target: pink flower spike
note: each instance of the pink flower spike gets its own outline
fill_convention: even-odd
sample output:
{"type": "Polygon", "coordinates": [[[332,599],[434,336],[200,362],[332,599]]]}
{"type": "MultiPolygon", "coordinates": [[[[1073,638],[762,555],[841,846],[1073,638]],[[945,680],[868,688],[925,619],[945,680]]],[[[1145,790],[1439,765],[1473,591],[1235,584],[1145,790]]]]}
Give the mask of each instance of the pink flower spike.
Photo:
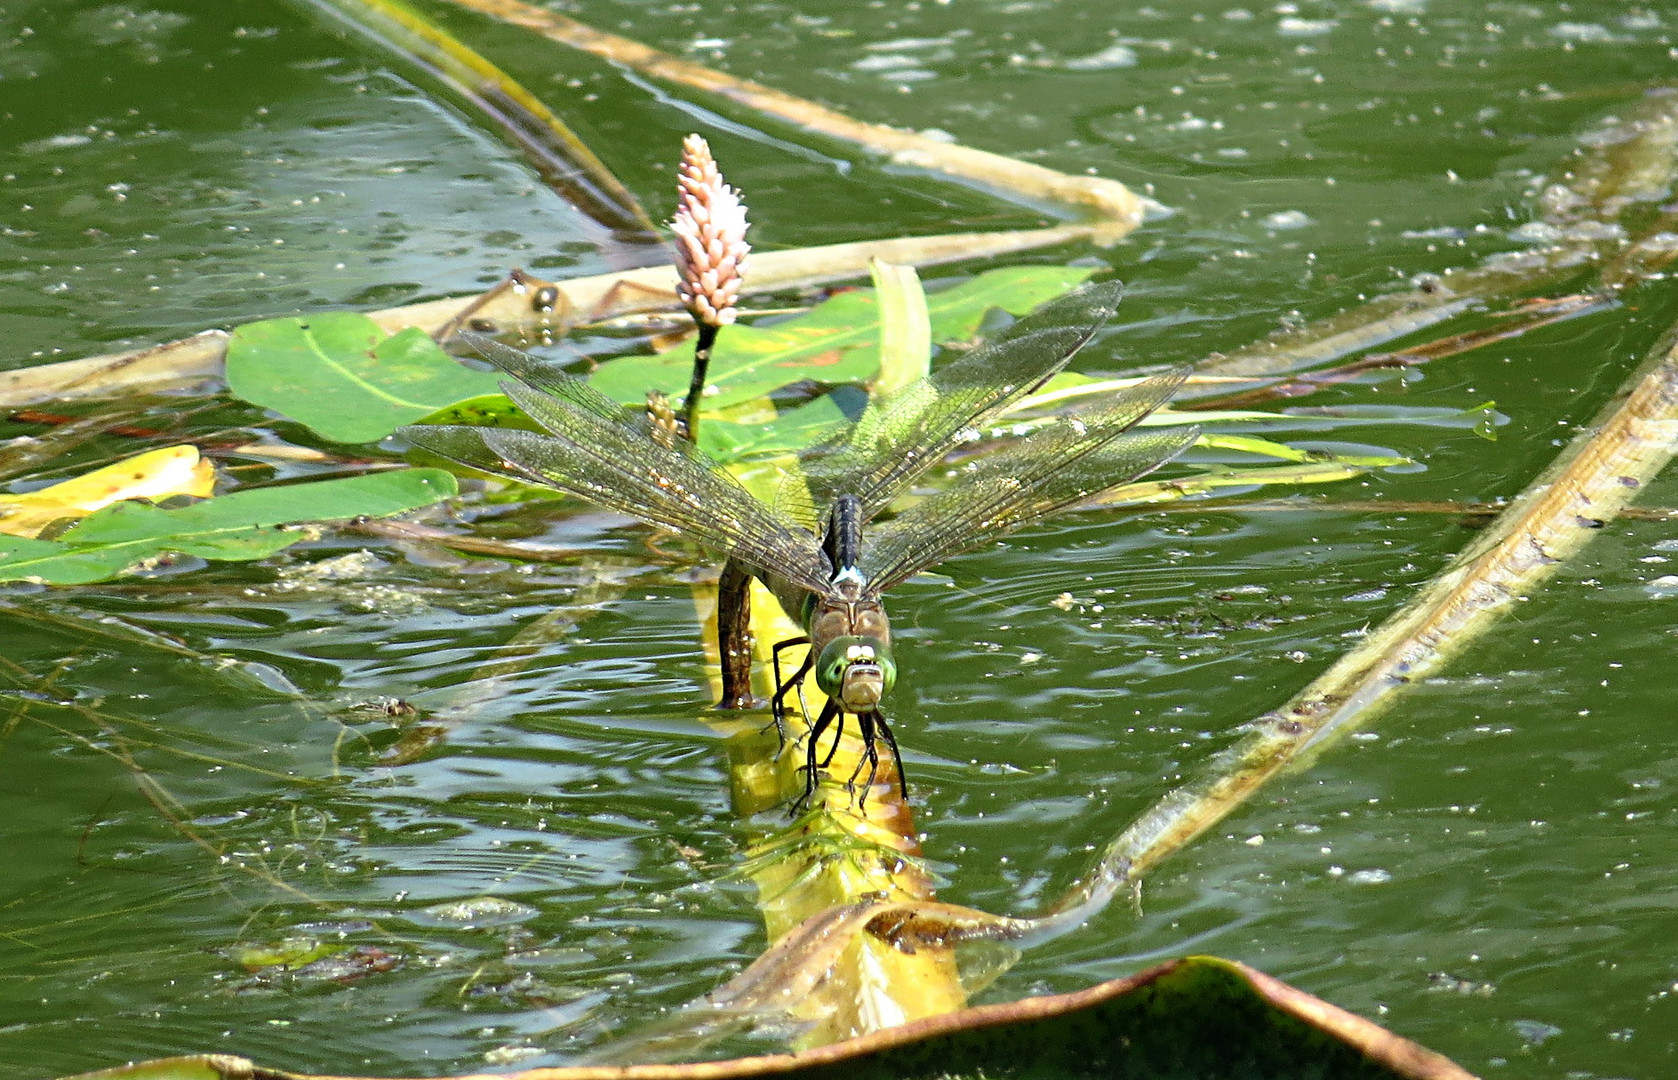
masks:
{"type": "Polygon", "coordinates": [[[696,133],[684,139],[678,184],[678,206],[671,226],[676,235],[676,263],[679,273],[678,296],[700,325],[719,326],[733,323],[740,282],[747,270],[749,247],[744,238],[748,227],[746,208],[737,190],[725,184],[704,138],[696,133]]]}

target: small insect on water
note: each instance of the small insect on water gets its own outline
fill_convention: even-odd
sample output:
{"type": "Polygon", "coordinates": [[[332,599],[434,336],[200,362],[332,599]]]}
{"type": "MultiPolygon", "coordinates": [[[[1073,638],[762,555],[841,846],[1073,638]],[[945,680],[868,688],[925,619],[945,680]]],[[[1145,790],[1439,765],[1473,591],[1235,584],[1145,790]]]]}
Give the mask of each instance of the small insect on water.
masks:
{"type": "Polygon", "coordinates": [[[898,746],[880,705],[897,678],[883,593],[949,557],[1137,478],[1174,458],[1198,437],[1198,428],[1131,429],[1167,399],[1186,374],[1181,369],[1142,382],[1035,428],[1029,435],[959,471],[948,488],[876,522],[910,486],[984,425],[1052,377],[1115,312],[1121,285],[1088,285],[1039,309],[949,365],[883,401],[872,401],[847,431],[808,450],[771,508],[689,443],[656,438],[644,416],[636,417],[549,361],[470,335],[462,335],[510,377],[502,389],[545,431],[451,426],[410,426],[400,431],[411,443],[481,470],[543,484],[668,529],[727,558],[769,587],[786,611],[801,619],[806,634],[775,646],[774,719],[785,737],[788,693],[811,671],[828,700],[813,724],[805,748],[806,788],[793,807],[804,806],[815,792],[818,772],[831,765],[847,714],[855,717],[864,752],[849,784],[867,767],[863,798],[879,767],[879,741],[892,752],[906,798],[898,746]],[[790,677],[780,672],[780,652],[796,644],[809,645],[804,660],[790,677]],[[818,753],[818,738],[832,728],[834,740],[825,758],[818,753]]]}

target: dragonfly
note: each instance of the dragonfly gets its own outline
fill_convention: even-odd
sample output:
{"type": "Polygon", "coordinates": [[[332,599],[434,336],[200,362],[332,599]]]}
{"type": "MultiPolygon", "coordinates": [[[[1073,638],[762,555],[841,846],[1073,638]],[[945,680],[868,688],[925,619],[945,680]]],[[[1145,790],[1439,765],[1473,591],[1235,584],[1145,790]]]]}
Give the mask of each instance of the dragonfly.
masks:
{"type": "Polygon", "coordinates": [[[960,467],[950,485],[876,521],[957,448],[1056,373],[1113,315],[1123,290],[1118,282],[1084,286],[1038,309],[953,361],[884,400],[872,400],[849,428],[806,451],[771,503],[755,496],[695,446],[660,433],[560,365],[476,335],[462,335],[505,375],[503,392],[543,430],[416,424],[398,431],[410,443],[479,470],[549,487],[658,526],[722,556],[761,580],[806,635],[775,644],[772,715],[785,743],[788,692],[811,673],[827,700],[806,736],[803,806],[816,791],[818,771],[829,769],[851,715],[864,748],[847,786],[868,766],[862,800],[875,781],[883,741],[897,767],[901,795],[909,797],[899,748],[881,706],[897,676],[883,594],[946,559],[1139,477],[1174,459],[1199,436],[1196,427],[1135,428],[1169,398],[1188,368],[1156,376],[1071,413],[1050,419],[1004,448],[960,467]],[[806,644],[804,660],[790,678],[781,678],[780,651],[806,644]],[[834,736],[824,760],[817,747],[830,727],[834,736]]]}

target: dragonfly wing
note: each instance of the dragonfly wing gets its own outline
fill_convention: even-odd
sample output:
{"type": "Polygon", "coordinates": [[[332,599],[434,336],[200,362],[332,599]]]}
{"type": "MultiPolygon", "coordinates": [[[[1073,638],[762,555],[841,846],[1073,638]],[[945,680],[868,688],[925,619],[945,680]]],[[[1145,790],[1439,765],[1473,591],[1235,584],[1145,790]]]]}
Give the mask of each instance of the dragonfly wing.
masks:
{"type": "Polygon", "coordinates": [[[1179,372],[1140,384],[1118,401],[1062,419],[978,463],[958,477],[949,489],[927,498],[873,529],[860,567],[872,586],[883,591],[957,553],[983,544],[1017,528],[1084,501],[1108,489],[1133,480],[1172,460],[1198,438],[1199,428],[1163,428],[1131,433],[1133,425],[1166,398],[1184,376],[1179,372]]]}
{"type": "Polygon", "coordinates": [[[627,417],[624,407],[565,370],[562,364],[505,345],[489,337],[464,330],[459,336],[497,368],[520,381],[603,419],[633,427],[627,417]]]}
{"type": "Polygon", "coordinates": [[[608,420],[567,400],[547,396],[520,383],[506,382],[502,387],[530,415],[549,430],[547,434],[516,429],[431,425],[406,426],[397,432],[413,444],[481,470],[547,486],[669,530],[715,552],[737,558],[757,577],[780,577],[810,591],[825,591],[828,574],[818,538],[806,530],[788,527],[736,481],[691,451],[661,446],[623,420],[608,420]]]}
{"type": "Polygon", "coordinates": [[[1082,287],[1038,309],[957,360],[879,404],[870,404],[845,438],[811,452],[804,467],[814,507],[823,508],[841,493],[855,495],[863,502],[865,518],[877,513],[918,477],[944,459],[953,447],[976,433],[972,429],[994,417],[1063,368],[1072,355],[1115,313],[1123,285],[1112,282],[1082,287]]]}

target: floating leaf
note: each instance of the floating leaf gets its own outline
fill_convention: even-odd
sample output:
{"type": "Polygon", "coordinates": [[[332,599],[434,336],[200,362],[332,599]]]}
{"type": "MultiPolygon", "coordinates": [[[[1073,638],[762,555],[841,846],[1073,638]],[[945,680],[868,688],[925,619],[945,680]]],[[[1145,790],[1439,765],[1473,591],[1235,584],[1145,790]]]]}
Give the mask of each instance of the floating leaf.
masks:
{"type": "Polygon", "coordinates": [[[1112,488],[1084,507],[1089,509],[1127,506],[1174,501],[1188,496],[1206,494],[1219,489],[1285,484],[1296,485],[1337,482],[1361,475],[1369,471],[1365,467],[1341,463],[1331,458],[1320,462],[1275,466],[1215,469],[1200,474],[1164,480],[1145,480],[1112,488]]]}
{"type": "Polygon", "coordinates": [[[1365,468],[1383,468],[1411,464],[1411,459],[1391,453],[1356,453],[1319,447],[1302,447],[1249,436],[1218,434],[1202,434],[1197,445],[1210,448],[1230,450],[1299,463],[1333,464],[1365,468]]]}
{"type": "MultiPolygon", "coordinates": [[[[710,386],[704,400],[707,412],[761,397],[801,380],[814,379],[827,383],[866,381],[878,373],[880,327],[876,296],[872,289],[855,289],[838,294],[800,316],[765,326],[735,324],[720,333],[711,363],[710,386]]],[[[1087,279],[1092,271],[1080,267],[1030,266],[995,269],[926,297],[934,342],[970,341],[992,307],[1021,315],[1087,279]]],[[[628,357],[604,363],[589,381],[599,390],[624,403],[643,401],[648,390],[660,390],[677,398],[686,391],[690,375],[690,352],[674,350],[655,357],[628,357]]]]}
{"type": "Polygon", "coordinates": [[[435,469],[411,469],[243,491],[170,510],[134,502],[118,503],[89,516],[58,541],[0,537],[0,580],[36,580],[52,584],[81,584],[110,578],[137,564],[178,554],[216,560],[245,560],[265,557],[305,538],[305,533],[285,527],[299,523],[396,514],[455,495],[457,488],[451,473],[435,469]]]}
{"type": "Polygon", "coordinates": [[[228,385],[236,396],[307,425],[322,437],[337,442],[356,443],[380,440],[401,424],[413,422],[464,399],[498,392],[498,375],[468,368],[447,354],[422,331],[411,327],[390,337],[369,317],[356,313],[340,312],[267,320],[238,327],[228,345],[226,363],[228,385]]]}
{"type": "Polygon", "coordinates": [[[427,424],[453,424],[474,426],[509,427],[538,431],[543,429],[528,417],[502,393],[496,392],[459,401],[425,416],[417,422],[427,424]]]}
{"type": "Polygon", "coordinates": [[[65,1080],[228,1080],[238,1074],[236,1070],[243,1060],[225,1055],[199,1055],[175,1057],[131,1064],[84,1074],[65,1080]]]}
{"type": "Polygon", "coordinates": [[[201,458],[196,446],[180,445],[149,451],[45,488],[19,495],[0,495],[0,533],[21,537],[36,537],[49,523],[68,518],[79,518],[120,500],[141,499],[159,500],[178,495],[209,496],[216,480],[212,464],[201,458]]]}
{"type": "Polygon", "coordinates": [[[856,388],[841,388],[783,413],[768,423],[750,424],[711,420],[701,427],[701,445],[714,460],[727,465],[749,457],[759,457],[770,454],[794,454],[831,433],[852,419],[865,403],[865,396],[856,388]],[[846,403],[851,398],[852,411],[847,416],[846,403]]]}

